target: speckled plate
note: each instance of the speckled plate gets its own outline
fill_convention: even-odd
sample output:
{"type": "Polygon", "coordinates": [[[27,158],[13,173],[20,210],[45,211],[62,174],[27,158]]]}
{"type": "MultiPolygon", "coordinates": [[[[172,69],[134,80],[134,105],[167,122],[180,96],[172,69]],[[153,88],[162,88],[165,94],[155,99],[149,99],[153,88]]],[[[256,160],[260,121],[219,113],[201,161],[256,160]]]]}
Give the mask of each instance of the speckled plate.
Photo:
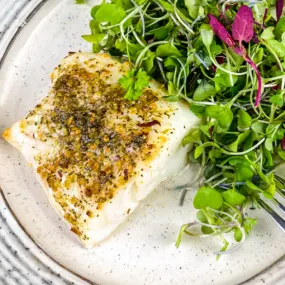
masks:
{"type": "MultiPolygon", "coordinates": [[[[284,258],[285,250],[284,235],[263,212],[257,210],[250,213],[252,217],[257,217],[259,222],[241,249],[230,255],[223,256],[217,263],[212,252],[220,247],[219,241],[212,239],[185,238],[180,248],[176,249],[174,245],[180,225],[195,218],[195,211],[192,206],[193,193],[188,193],[186,203],[182,208],[178,206],[179,193],[171,190],[173,181],[165,183],[145,200],[127,222],[122,225],[105,241],[93,249],[83,248],[60,219],[49,203],[44,191],[36,179],[31,169],[20,154],[1,139],[0,144],[0,182],[3,196],[0,200],[0,218],[1,222],[0,235],[0,284],[47,284],[52,281],[56,284],[83,284],[89,283],[112,285],[134,285],[151,284],[160,285],[177,284],[181,285],[192,284],[200,285],[215,284],[260,284],[261,280],[267,284],[285,284],[285,265],[284,258]],[[264,272],[253,279],[251,278],[263,271],[264,272]]],[[[12,19],[6,27],[5,35],[0,43],[1,68],[0,73],[0,132],[22,117],[40,101],[48,92],[50,81],[48,75],[59,62],[70,51],[89,51],[91,47],[81,39],[81,35],[88,32],[89,7],[85,5],[75,5],[73,0],[65,1],[48,0],[42,1],[17,0],[12,2],[18,7],[19,13],[14,10],[12,19]]],[[[2,20],[11,12],[6,0],[0,0],[2,20]]]]}

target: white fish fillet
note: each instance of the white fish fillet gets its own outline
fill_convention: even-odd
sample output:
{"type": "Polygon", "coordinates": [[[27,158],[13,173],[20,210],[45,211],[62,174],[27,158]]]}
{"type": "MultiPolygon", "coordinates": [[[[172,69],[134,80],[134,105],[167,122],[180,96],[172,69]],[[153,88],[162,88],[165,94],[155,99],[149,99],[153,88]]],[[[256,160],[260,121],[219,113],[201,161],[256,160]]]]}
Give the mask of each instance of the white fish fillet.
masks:
{"type": "Polygon", "coordinates": [[[136,101],[128,101],[123,98],[125,91],[120,88],[118,80],[129,71],[129,64],[116,61],[106,54],[76,53],[65,58],[52,74],[52,87],[47,97],[24,119],[17,122],[3,133],[4,138],[19,150],[32,165],[45,189],[52,204],[85,246],[92,247],[105,238],[134,211],[140,201],[150,194],[161,182],[178,172],[185,166],[188,149],[181,146],[182,139],[198,122],[197,117],[190,111],[188,106],[181,102],[168,102],[161,98],[166,95],[163,86],[153,81],[144,89],[142,97],[136,101]]]}

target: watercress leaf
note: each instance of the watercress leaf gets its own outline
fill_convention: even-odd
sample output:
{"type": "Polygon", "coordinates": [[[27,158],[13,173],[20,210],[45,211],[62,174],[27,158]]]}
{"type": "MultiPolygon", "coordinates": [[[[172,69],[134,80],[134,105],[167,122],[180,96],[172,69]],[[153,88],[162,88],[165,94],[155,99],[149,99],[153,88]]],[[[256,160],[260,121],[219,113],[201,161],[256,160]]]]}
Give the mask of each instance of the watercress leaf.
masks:
{"type": "Polygon", "coordinates": [[[249,128],[251,125],[252,119],[248,112],[244,111],[243,109],[239,109],[237,117],[238,117],[238,127],[241,131],[242,130],[249,128]]]}
{"type": "Polygon", "coordinates": [[[265,124],[258,121],[253,123],[252,122],[251,128],[253,131],[259,134],[264,134],[265,132],[266,126],[265,124]]]}
{"type": "Polygon", "coordinates": [[[212,30],[207,30],[201,29],[203,30],[200,30],[202,40],[207,49],[209,50],[211,45],[213,41],[213,35],[214,35],[212,30]]]}
{"type": "Polygon", "coordinates": [[[179,66],[179,65],[176,59],[172,57],[167,57],[164,61],[164,65],[166,69],[170,70],[174,70],[175,67],[179,66]]]}
{"type": "Polygon", "coordinates": [[[270,27],[268,27],[264,29],[260,37],[265,40],[268,40],[275,39],[275,36],[273,32],[274,31],[274,27],[272,26],[270,27]]]}
{"type": "Polygon", "coordinates": [[[224,200],[231,205],[235,206],[237,205],[241,205],[245,202],[246,198],[245,196],[239,193],[232,189],[231,189],[222,193],[224,200]]]}
{"type": "Polygon", "coordinates": [[[246,180],[246,184],[249,189],[263,193],[262,192],[264,191],[256,185],[251,181],[250,180],[246,180]]]}
{"type": "Polygon", "coordinates": [[[213,142],[207,142],[195,148],[194,157],[197,159],[203,152],[205,148],[209,147],[213,146],[211,147],[215,147],[219,149],[220,149],[219,145],[213,142]]]}
{"type": "Polygon", "coordinates": [[[244,229],[246,233],[246,234],[250,234],[249,233],[252,229],[252,228],[256,223],[256,219],[250,218],[245,218],[243,225],[244,229]]]}
{"type": "Polygon", "coordinates": [[[147,51],[146,56],[143,61],[142,64],[146,72],[150,74],[154,66],[154,61],[156,57],[155,53],[150,51],[151,50],[147,51]]]}
{"type": "Polygon", "coordinates": [[[243,182],[247,180],[251,180],[254,174],[254,172],[251,168],[251,167],[247,165],[242,163],[239,163],[235,165],[236,171],[236,178],[238,182],[243,182]]]}
{"type": "Polygon", "coordinates": [[[285,162],[285,151],[280,148],[280,149],[277,150],[277,152],[280,158],[284,160],[285,162]]]}
{"type": "MultiPolygon", "coordinates": [[[[231,87],[237,82],[238,78],[236,75],[232,75],[232,77],[229,76],[231,75],[225,72],[220,69],[217,69],[215,75],[214,79],[215,85],[217,90],[222,89],[226,89],[227,87],[231,87]]],[[[227,69],[227,66],[224,62],[221,66],[226,69],[227,69]]]]}
{"type": "Polygon", "coordinates": [[[274,177],[274,173],[272,173],[269,175],[268,176],[269,181],[268,186],[265,190],[266,194],[267,193],[273,197],[275,193],[276,187],[274,177]]]}
{"type": "Polygon", "coordinates": [[[284,101],[282,93],[278,93],[275,95],[271,96],[269,101],[277,106],[281,108],[283,107],[284,101]]]}
{"type": "Polygon", "coordinates": [[[211,138],[210,132],[210,128],[209,125],[200,125],[200,127],[199,127],[202,132],[208,137],[211,138]]]}
{"type": "Polygon", "coordinates": [[[82,38],[88,42],[96,44],[100,44],[98,43],[107,35],[103,34],[94,34],[92,35],[82,35],[82,38]]]}
{"type": "Polygon", "coordinates": [[[275,35],[277,40],[280,40],[282,35],[285,31],[285,16],[281,17],[276,26],[274,32],[275,35]]]}
{"type": "Polygon", "coordinates": [[[221,194],[217,191],[215,189],[208,187],[204,186],[199,189],[194,198],[194,202],[193,203],[195,208],[198,209],[203,209],[207,207],[213,208],[214,209],[220,209],[223,203],[223,198],[221,194]]]}
{"type": "Polygon", "coordinates": [[[208,82],[205,80],[203,80],[200,84],[195,91],[193,95],[193,99],[196,101],[202,101],[216,94],[216,90],[214,86],[213,86],[208,82]]]}
{"type": "Polygon", "coordinates": [[[264,147],[263,150],[263,154],[265,158],[265,164],[263,164],[267,167],[272,167],[273,165],[273,159],[271,154],[269,150],[266,150],[268,149],[264,147]]]}
{"type": "Polygon", "coordinates": [[[199,8],[201,4],[201,0],[185,0],[184,2],[189,14],[192,19],[196,19],[198,16],[199,8]]]}
{"type": "Polygon", "coordinates": [[[211,54],[216,57],[218,55],[222,53],[223,51],[223,50],[221,46],[216,44],[215,40],[214,40],[211,45],[210,48],[211,54]]]}
{"type": "Polygon", "coordinates": [[[226,107],[228,106],[214,105],[216,106],[210,106],[206,108],[206,115],[211,118],[215,118],[217,120],[218,124],[222,129],[226,129],[229,128],[232,122],[233,118],[233,114],[230,108],[226,107]]]}
{"type": "Polygon", "coordinates": [[[164,57],[175,56],[179,57],[182,56],[181,52],[175,47],[173,43],[169,42],[168,43],[157,46],[159,47],[156,50],[156,55],[160,57],[164,57]]]}
{"type": "Polygon", "coordinates": [[[99,22],[109,22],[113,25],[120,23],[124,18],[126,16],[126,12],[124,10],[120,5],[105,3],[106,4],[101,4],[95,15],[95,19],[99,22]]]}
{"type": "Polygon", "coordinates": [[[167,2],[162,0],[158,0],[161,5],[166,11],[174,13],[172,12],[174,12],[174,8],[173,5],[172,5],[167,2]]]}
{"type": "Polygon", "coordinates": [[[201,117],[204,115],[206,108],[205,106],[199,105],[193,103],[190,105],[190,109],[196,116],[201,117]]]}
{"type": "Polygon", "coordinates": [[[208,221],[203,211],[201,210],[199,210],[196,215],[197,219],[201,222],[204,223],[208,223],[208,221]]]}
{"type": "Polygon", "coordinates": [[[189,133],[191,134],[189,134],[183,138],[182,142],[182,146],[185,146],[190,143],[196,143],[200,142],[201,131],[198,129],[194,129],[189,133]]]}
{"type": "Polygon", "coordinates": [[[101,31],[100,23],[93,19],[92,19],[89,24],[90,29],[92,34],[99,34],[103,31],[101,31]]]}
{"type": "Polygon", "coordinates": [[[78,4],[86,4],[86,0],[75,0],[75,3],[78,4]]]}
{"type": "Polygon", "coordinates": [[[265,147],[268,151],[272,151],[273,149],[273,143],[272,138],[266,138],[265,143],[265,147]]]}
{"type": "Polygon", "coordinates": [[[204,225],[202,225],[201,228],[202,233],[205,234],[212,234],[214,232],[212,228],[204,225]]]}
{"type": "Polygon", "coordinates": [[[234,21],[232,25],[232,33],[233,39],[239,41],[239,42],[241,46],[242,41],[244,41],[248,43],[252,38],[254,33],[253,26],[253,15],[252,11],[248,6],[244,5],[242,5],[239,9],[235,17],[234,21]]]}
{"type": "Polygon", "coordinates": [[[267,42],[267,43],[271,48],[277,55],[278,57],[283,59],[285,55],[285,46],[280,42],[276,40],[273,39],[265,41],[267,42]]]}
{"type": "Polygon", "coordinates": [[[239,228],[235,227],[234,230],[234,237],[237,242],[240,242],[242,239],[242,232],[239,228]]]}
{"type": "Polygon", "coordinates": [[[173,24],[170,22],[168,22],[165,26],[159,27],[155,29],[149,31],[148,34],[153,35],[154,35],[154,39],[162,40],[167,38],[169,36],[170,32],[173,27],[173,24]]]}
{"type": "Polygon", "coordinates": [[[125,40],[119,38],[119,40],[118,38],[115,42],[115,48],[122,52],[124,52],[126,49],[126,41],[123,41],[125,40]]]}
{"type": "Polygon", "coordinates": [[[228,144],[228,148],[234,152],[237,152],[240,144],[242,144],[245,139],[247,138],[250,133],[250,130],[248,130],[244,132],[240,134],[239,133],[237,140],[235,141],[229,145],[228,144]]]}

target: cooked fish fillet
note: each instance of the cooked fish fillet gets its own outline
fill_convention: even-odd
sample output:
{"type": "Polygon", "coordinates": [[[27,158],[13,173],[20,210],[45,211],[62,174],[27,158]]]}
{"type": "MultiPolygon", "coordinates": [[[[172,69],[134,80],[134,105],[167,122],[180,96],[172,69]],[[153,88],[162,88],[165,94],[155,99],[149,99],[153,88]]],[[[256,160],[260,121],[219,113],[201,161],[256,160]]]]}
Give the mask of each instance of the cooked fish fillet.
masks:
{"type": "Polygon", "coordinates": [[[166,95],[163,86],[153,81],[144,90],[140,99],[136,101],[128,101],[124,99],[124,92],[117,82],[130,68],[128,63],[120,63],[106,54],[76,53],[65,58],[51,75],[52,87],[47,97],[30,112],[26,118],[17,122],[3,133],[4,138],[19,150],[33,166],[40,181],[46,190],[51,203],[86,247],[91,247],[104,239],[133,212],[140,202],[164,180],[181,170],[185,166],[188,149],[181,146],[181,140],[198,122],[196,116],[191,113],[187,105],[181,102],[167,102],[162,97],[166,95]]]}

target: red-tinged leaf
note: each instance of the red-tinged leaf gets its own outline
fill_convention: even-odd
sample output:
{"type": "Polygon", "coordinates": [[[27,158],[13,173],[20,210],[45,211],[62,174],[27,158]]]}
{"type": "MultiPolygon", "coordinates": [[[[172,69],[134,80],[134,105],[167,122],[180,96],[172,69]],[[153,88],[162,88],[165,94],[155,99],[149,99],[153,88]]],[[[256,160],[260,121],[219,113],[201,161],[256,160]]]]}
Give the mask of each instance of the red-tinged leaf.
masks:
{"type": "Polygon", "coordinates": [[[234,21],[232,25],[232,33],[233,39],[239,41],[239,42],[241,46],[242,41],[246,42],[248,43],[252,38],[254,34],[253,23],[253,14],[251,9],[247,6],[243,5],[244,6],[241,6],[236,15],[234,21]]]}
{"type": "Polygon", "coordinates": [[[279,20],[282,15],[284,4],[284,0],[277,0],[276,3],[276,11],[277,21],[279,21],[279,20]]]}
{"type": "Polygon", "coordinates": [[[210,14],[208,15],[209,19],[209,22],[212,29],[217,36],[230,47],[232,47],[236,44],[235,43],[232,37],[228,31],[226,29],[219,21],[216,17],[210,14]]]}
{"type": "Polygon", "coordinates": [[[255,104],[254,106],[257,107],[259,106],[261,96],[262,88],[262,82],[261,75],[257,67],[253,61],[247,56],[246,55],[245,59],[247,63],[251,65],[251,66],[255,72],[257,77],[258,82],[257,91],[256,99],[255,104]]]}

